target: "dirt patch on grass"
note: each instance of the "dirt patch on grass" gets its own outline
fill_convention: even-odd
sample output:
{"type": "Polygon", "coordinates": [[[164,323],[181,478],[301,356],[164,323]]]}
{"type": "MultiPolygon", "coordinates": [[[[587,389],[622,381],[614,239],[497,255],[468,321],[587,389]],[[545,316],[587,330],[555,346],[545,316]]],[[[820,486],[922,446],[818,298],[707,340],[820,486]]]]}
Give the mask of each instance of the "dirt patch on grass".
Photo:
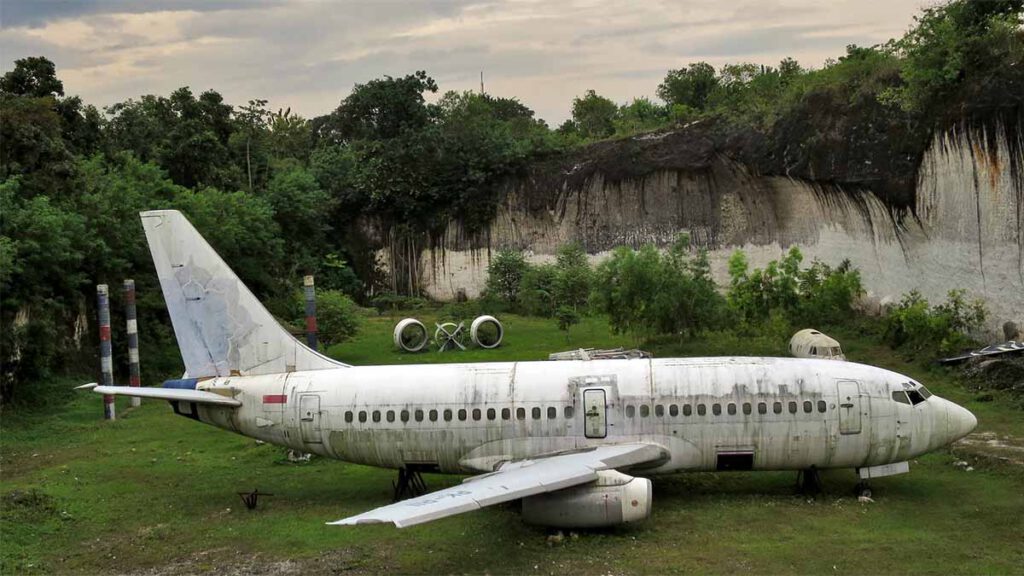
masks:
{"type": "Polygon", "coordinates": [[[981,432],[971,434],[954,444],[951,451],[960,458],[980,460],[1016,466],[1024,466],[1024,438],[1007,435],[1000,435],[993,432],[981,432]]]}

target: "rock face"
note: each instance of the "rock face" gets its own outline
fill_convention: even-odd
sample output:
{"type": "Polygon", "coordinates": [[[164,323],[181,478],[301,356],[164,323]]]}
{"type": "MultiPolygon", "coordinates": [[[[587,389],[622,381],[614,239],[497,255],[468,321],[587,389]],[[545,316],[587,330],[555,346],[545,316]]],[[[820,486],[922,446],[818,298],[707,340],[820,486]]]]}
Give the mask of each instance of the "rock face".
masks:
{"type": "MultiPolygon", "coordinates": [[[[834,265],[847,258],[860,270],[869,298],[882,305],[915,288],[932,301],[942,301],[949,289],[960,288],[988,303],[993,328],[1024,313],[1024,177],[1021,172],[1024,135],[994,123],[988,127],[960,128],[936,135],[921,160],[912,204],[898,206],[865,187],[758,173],[737,154],[729,155],[702,134],[687,130],[604,145],[584,156],[542,165],[504,183],[496,217],[485,230],[470,235],[455,221],[423,248],[416,248],[415,276],[421,289],[436,299],[453,299],[461,292],[473,297],[482,291],[491,251],[507,247],[525,250],[532,261],[551,261],[559,245],[578,240],[596,261],[618,245],[670,244],[680,232],[688,232],[694,245],[708,249],[717,282],[727,282],[727,259],[734,250],[743,249],[754,267],[761,267],[796,244],[809,261],[815,258],[834,265]]],[[[385,247],[378,254],[386,268],[396,251],[385,247]]]]}

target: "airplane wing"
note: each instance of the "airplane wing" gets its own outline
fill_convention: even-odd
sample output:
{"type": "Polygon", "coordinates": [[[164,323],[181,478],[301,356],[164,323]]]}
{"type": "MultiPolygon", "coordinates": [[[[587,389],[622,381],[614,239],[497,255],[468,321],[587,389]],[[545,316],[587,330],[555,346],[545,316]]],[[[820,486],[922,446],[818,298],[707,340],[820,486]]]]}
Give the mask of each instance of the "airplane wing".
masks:
{"type": "Polygon", "coordinates": [[[77,387],[78,389],[89,390],[96,393],[106,395],[117,395],[177,401],[191,402],[199,404],[217,405],[232,407],[237,407],[242,405],[241,401],[211,392],[199,390],[147,387],[113,386],[100,386],[92,383],[77,387]]]}
{"type": "Polygon", "coordinates": [[[589,449],[506,463],[495,472],[467,479],[463,484],[385,506],[364,513],[327,524],[334,525],[351,525],[389,522],[400,528],[414,525],[504,502],[574,486],[597,480],[597,471],[632,466],[665,458],[665,449],[655,444],[623,444],[601,446],[589,449]]]}

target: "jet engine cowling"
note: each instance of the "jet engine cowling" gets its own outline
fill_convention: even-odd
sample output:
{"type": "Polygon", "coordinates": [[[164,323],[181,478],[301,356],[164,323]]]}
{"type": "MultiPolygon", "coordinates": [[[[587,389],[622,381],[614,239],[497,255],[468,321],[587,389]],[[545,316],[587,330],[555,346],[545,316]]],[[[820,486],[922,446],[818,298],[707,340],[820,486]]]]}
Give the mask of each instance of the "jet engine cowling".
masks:
{"type": "Polygon", "coordinates": [[[527,523],[557,528],[592,528],[613,526],[624,523],[641,521],[650,517],[653,491],[650,479],[632,477],[614,470],[598,472],[599,478],[593,483],[529,497],[522,499],[522,517],[527,523]]]}

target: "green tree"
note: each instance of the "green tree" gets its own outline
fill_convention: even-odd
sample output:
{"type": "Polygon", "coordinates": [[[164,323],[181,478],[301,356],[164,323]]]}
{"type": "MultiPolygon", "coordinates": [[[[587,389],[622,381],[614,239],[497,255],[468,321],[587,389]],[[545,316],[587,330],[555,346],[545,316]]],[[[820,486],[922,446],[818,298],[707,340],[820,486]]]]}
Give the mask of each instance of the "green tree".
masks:
{"type": "Polygon", "coordinates": [[[379,140],[395,138],[407,131],[417,131],[425,127],[430,121],[430,112],[426,104],[424,94],[437,92],[437,83],[423,71],[398,78],[388,76],[355,86],[351,94],[344,99],[329,119],[327,136],[337,143],[360,139],[374,139],[379,140]]]}
{"type": "Polygon", "coordinates": [[[272,177],[263,196],[272,208],[275,221],[281,231],[285,251],[290,255],[290,276],[303,272],[315,272],[330,229],[328,219],[332,211],[330,197],[323,191],[314,175],[296,162],[292,161],[283,165],[272,177]]]}
{"type": "Polygon", "coordinates": [[[25,96],[35,98],[51,97],[56,98],[64,95],[63,83],[57,78],[55,64],[45,57],[30,57],[15,60],[15,67],[0,78],[0,91],[19,96],[25,96]]]}
{"type": "Polygon", "coordinates": [[[618,109],[614,102],[604,97],[597,95],[594,90],[587,90],[583,97],[578,97],[573,100],[572,109],[572,118],[580,134],[585,138],[605,138],[612,135],[615,129],[613,121],[618,109]]]}
{"type": "Polygon", "coordinates": [[[700,111],[705,109],[710,94],[718,86],[718,79],[714,67],[705,62],[698,62],[676,70],[670,70],[657,89],[657,96],[670,105],[684,105],[692,109],[700,111]]]}
{"type": "Polygon", "coordinates": [[[488,266],[488,275],[485,289],[487,294],[512,307],[517,303],[520,289],[520,283],[528,266],[522,253],[514,250],[505,249],[497,252],[492,258],[488,266]]]}
{"type": "Polygon", "coordinates": [[[577,312],[586,308],[593,281],[593,275],[587,259],[587,254],[579,243],[574,242],[563,246],[559,248],[556,259],[553,282],[553,297],[556,307],[568,307],[577,312]]]}

